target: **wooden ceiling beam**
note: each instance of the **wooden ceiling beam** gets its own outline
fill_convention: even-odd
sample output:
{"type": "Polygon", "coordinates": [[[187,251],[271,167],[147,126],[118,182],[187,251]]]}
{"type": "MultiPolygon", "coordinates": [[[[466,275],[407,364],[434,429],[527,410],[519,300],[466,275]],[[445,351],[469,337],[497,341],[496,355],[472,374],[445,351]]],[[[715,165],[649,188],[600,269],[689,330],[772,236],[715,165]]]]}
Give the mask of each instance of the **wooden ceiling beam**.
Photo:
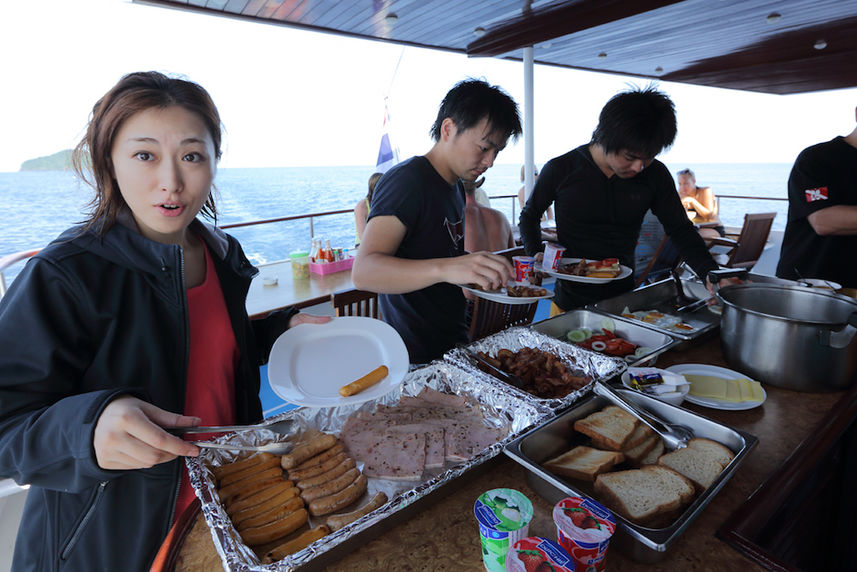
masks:
{"type": "Polygon", "coordinates": [[[467,45],[467,56],[482,57],[494,57],[526,47],[619,20],[683,1],[684,0],[636,0],[632,3],[625,0],[574,0],[538,11],[526,11],[521,15],[487,31],[485,35],[467,45]]]}

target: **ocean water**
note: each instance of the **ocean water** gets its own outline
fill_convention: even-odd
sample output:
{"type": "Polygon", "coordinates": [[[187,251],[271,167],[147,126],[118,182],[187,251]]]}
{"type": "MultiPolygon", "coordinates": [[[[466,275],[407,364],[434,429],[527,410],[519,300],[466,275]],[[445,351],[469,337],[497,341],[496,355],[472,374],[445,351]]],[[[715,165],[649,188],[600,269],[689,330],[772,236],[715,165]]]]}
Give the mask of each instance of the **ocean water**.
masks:
{"type": "MultiPolygon", "coordinates": [[[[219,223],[222,224],[352,208],[366,193],[367,182],[373,167],[310,167],[292,168],[220,169],[217,176],[219,223]]],[[[69,172],[0,172],[0,201],[5,206],[0,212],[0,257],[15,252],[42,247],[68,227],[84,219],[92,192],[69,172]]],[[[748,195],[785,199],[790,164],[667,164],[673,173],[689,166],[696,174],[698,184],[712,187],[717,195],[748,195]]],[[[285,259],[291,251],[308,249],[310,245],[310,226],[307,220],[229,229],[241,242],[249,258],[256,264],[285,259]]],[[[778,212],[773,228],[780,231],[785,227],[787,202],[721,199],[720,216],[726,226],[741,226],[745,212],[778,212]]],[[[344,213],[314,220],[314,234],[331,240],[331,246],[352,247],[354,242],[354,215],[344,213]]],[[[515,195],[520,187],[520,165],[496,165],[486,173],[486,182],[483,187],[489,195],[515,195]]],[[[516,198],[492,199],[492,206],[504,212],[515,225],[519,211],[516,198]]],[[[23,262],[5,270],[7,286],[20,271],[23,262]]]]}

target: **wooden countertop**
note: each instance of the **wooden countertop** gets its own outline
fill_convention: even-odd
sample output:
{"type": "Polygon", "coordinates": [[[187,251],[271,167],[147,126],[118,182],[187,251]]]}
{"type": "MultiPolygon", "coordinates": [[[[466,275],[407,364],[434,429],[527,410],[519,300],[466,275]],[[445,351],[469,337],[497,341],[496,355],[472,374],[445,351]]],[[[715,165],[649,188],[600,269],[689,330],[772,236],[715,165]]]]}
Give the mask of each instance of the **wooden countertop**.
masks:
{"type": "MultiPolygon", "coordinates": [[[[667,552],[663,560],[655,564],[639,564],[617,550],[608,553],[607,565],[610,571],[642,570],[653,571],[707,569],[752,571],[764,569],[714,535],[726,520],[778,467],[811,432],[813,428],[845,393],[803,393],[766,386],[767,400],[762,406],[747,411],[723,411],[701,407],[685,402],[684,407],[725,425],[753,434],[760,441],[723,488],[667,552]]],[[[475,499],[486,490],[503,487],[518,489],[533,501],[535,511],[529,534],[555,538],[555,530],[550,517],[552,507],[526,484],[524,469],[505,455],[501,455],[426,499],[412,517],[336,561],[326,564],[325,570],[371,571],[384,569],[423,570],[429,562],[432,570],[478,570],[482,567],[478,528],[472,512],[475,499]]],[[[705,363],[727,367],[721,351],[719,338],[715,337],[683,351],[672,351],[660,356],[657,366],[664,367],[681,363],[705,363]]],[[[203,549],[197,542],[191,550],[214,550],[213,545],[203,549]]]]}

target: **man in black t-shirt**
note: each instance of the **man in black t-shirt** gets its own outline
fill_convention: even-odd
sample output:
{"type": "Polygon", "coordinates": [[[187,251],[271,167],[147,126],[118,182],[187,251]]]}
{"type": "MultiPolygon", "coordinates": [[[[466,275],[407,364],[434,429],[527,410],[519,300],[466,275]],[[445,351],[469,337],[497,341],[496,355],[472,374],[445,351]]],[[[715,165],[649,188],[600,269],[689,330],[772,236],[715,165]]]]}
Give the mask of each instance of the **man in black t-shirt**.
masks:
{"type": "Polygon", "coordinates": [[[486,289],[497,289],[513,277],[513,269],[505,258],[488,252],[466,253],[464,249],[465,195],[460,180],[475,181],[489,168],[510,137],[516,138],[522,133],[517,105],[504,91],[481,80],[468,80],[459,83],[445,96],[431,131],[435,143],[427,155],[414,157],[390,169],[378,182],[372,200],[370,215],[352,271],[352,279],[356,288],[378,292],[382,318],[400,333],[408,350],[411,363],[420,364],[439,358],[458,343],[466,342],[465,300],[459,284],[475,283],[486,289]]]}
{"type": "Polygon", "coordinates": [[[848,135],[809,147],[799,154],[791,171],[788,183],[789,211],[776,276],[788,279],[811,278],[826,279],[850,288],[857,288],[857,209],[857,127],[848,135]]]}
{"type": "MultiPolygon", "coordinates": [[[[709,271],[719,268],[686,213],[670,173],[655,157],[672,144],[677,131],[674,105],[666,95],[651,88],[635,89],[615,95],[604,107],[590,142],[548,162],[543,168],[531,195],[521,212],[519,228],[527,254],[540,257],[542,249],[539,220],[548,206],[554,202],[558,241],[566,249],[564,257],[593,259],[618,258],[622,265],[634,269],[634,252],[645,214],[651,209],[682,256],[700,277],[706,278],[709,271]]],[[[633,271],[628,277],[597,285],[558,279],[550,315],[616,296],[634,288],[633,271]]]]}

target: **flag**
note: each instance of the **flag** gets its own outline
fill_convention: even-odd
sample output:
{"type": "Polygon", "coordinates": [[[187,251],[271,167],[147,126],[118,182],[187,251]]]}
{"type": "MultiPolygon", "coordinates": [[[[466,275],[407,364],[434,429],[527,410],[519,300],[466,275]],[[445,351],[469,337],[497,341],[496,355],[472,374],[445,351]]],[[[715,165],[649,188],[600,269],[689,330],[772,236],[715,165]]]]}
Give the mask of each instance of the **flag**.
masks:
{"type": "Polygon", "coordinates": [[[383,125],[383,129],[378,156],[376,163],[376,171],[382,173],[386,172],[389,168],[399,162],[399,152],[398,148],[393,146],[389,133],[390,120],[386,102],[385,103],[385,109],[383,125]]]}

